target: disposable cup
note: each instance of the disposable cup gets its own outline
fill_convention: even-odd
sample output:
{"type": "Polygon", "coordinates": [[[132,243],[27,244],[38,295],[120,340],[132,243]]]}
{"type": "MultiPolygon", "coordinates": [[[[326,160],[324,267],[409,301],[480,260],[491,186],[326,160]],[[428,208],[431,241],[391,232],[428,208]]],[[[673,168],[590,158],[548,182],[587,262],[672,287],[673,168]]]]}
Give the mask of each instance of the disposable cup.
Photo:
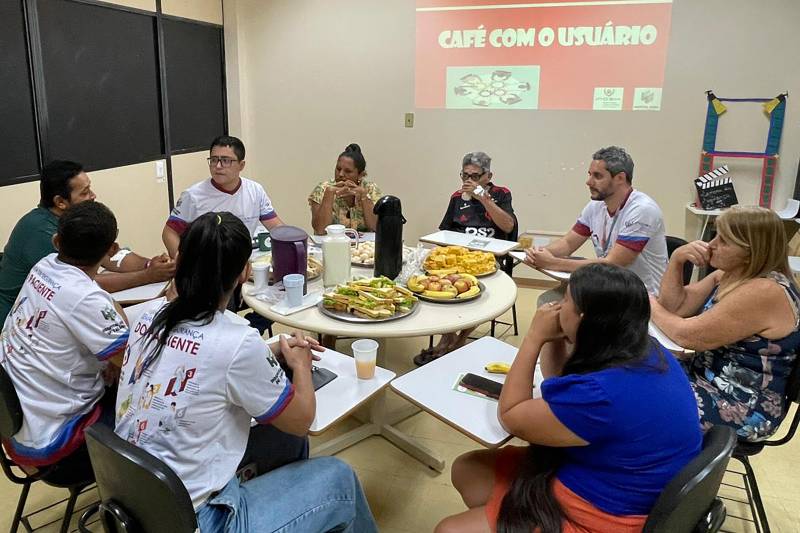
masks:
{"type": "Polygon", "coordinates": [[[269,264],[261,262],[262,263],[252,263],[252,270],[254,285],[256,290],[262,289],[266,287],[268,283],[268,274],[269,264]]]}
{"type": "Polygon", "coordinates": [[[375,372],[376,362],[378,346],[378,342],[371,339],[360,339],[352,343],[352,348],[354,356],[356,368],[356,374],[359,379],[373,379],[375,372]]]}
{"type": "Polygon", "coordinates": [[[549,245],[551,239],[547,237],[534,237],[533,239],[533,243],[534,247],[539,248],[545,247],[549,245]]]}
{"type": "Polygon", "coordinates": [[[303,293],[303,289],[305,278],[302,274],[288,274],[283,277],[283,282],[289,307],[296,307],[302,305],[303,293]]]}

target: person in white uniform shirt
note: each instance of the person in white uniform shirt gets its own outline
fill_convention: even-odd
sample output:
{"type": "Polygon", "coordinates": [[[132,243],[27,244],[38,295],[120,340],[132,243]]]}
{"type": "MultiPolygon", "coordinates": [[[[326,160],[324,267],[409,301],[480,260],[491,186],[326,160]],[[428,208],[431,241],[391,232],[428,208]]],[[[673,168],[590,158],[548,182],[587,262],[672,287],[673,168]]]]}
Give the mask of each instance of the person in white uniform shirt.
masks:
{"type": "MultiPolygon", "coordinates": [[[[343,461],[329,457],[294,461],[271,470],[243,483],[235,476],[252,435],[251,420],[304,439],[315,416],[315,396],[311,376],[312,348],[321,349],[315,342],[298,334],[270,347],[241,318],[226,309],[235,287],[249,277],[250,233],[240,219],[227,212],[203,214],[190,225],[180,242],[175,281],[178,296],[169,303],[156,299],[135,322],[124,357],[117,400],[117,434],[167,463],[182,480],[194,504],[201,532],[340,531],[373,532],[376,526],[356,475],[343,461]],[[279,359],[293,370],[293,382],[288,381],[279,359]]],[[[267,439],[258,448],[261,455],[282,454],[282,450],[267,439]]],[[[272,459],[271,467],[286,461],[272,459]]]]}
{"type": "MultiPolygon", "coordinates": [[[[639,276],[650,294],[657,295],[668,260],[663,215],[657,203],[643,192],[633,189],[632,184],[634,164],[632,158],[623,148],[611,146],[599,150],[593,154],[586,183],[590,191],[591,199],[570,231],[563,237],[543,248],[531,248],[526,251],[526,264],[538,268],[567,272],[571,272],[591,262],[605,262],[628,268],[639,276]],[[597,259],[573,259],[569,257],[589,238],[591,238],[597,259]]],[[[539,300],[540,304],[563,298],[563,286],[543,294],[539,300]]]]}
{"type": "Polygon", "coordinates": [[[49,254],[36,263],[26,277],[17,300],[5,320],[0,338],[0,364],[10,377],[19,398],[23,414],[23,423],[19,432],[3,443],[9,456],[19,464],[38,467],[54,465],[54,470],[90,469],[83,433],[85,428],[99,421],[113,425],[115,389],[105,389],[104,374],[116,375],[107,365],[119,366],[129,333],[124,313],[107,293],[94,280],[101,262],[116,253],[117,223],[111,211],[100,202],[82,202],[69,208],[59,217],[57,232],[53,240],[57,253],[49,254]]]}
{"type": "Polygon", "coordinates": [[[177,251],[180,238],[191,222],[205,213],[227,211],[238,217],[246,226],[251,236],[255,235],[260,226],[270,229],[283,225],[262,185],[240,175],[245,167],[245,146],[240,139],[230,136],[219,136],[212,141],[208,161],[211,177],[195,184],[181,194],[163,229],[162,238],[170,256],[174,258],[177,251]]]}

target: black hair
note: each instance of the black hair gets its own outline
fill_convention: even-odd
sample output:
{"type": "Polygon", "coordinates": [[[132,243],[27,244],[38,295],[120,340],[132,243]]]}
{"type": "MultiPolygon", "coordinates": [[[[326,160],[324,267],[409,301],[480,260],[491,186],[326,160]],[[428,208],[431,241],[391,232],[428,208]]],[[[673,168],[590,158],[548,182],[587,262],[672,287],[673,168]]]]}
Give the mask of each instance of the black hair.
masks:
{"type": "Polygon", "coordinates": [[[50,208],[55,206],[54,197],[59,196],[69,201],[71,192],[70,180],[79,174],[84,170],[82,165],[72,161],[54,160],[43,167],[41,171],[40,186],[40,206],[50,208]]]}
{"type": "Polygon", "coordinates": [[[251,253],[251,235],[241,220],[228,212],[209,212],[196,219],[181,237],[174,281],[178,296],[158,312],[153,320],[145,348],[155,339],[157,343],[152,357],[148,357],[142,372],[159,356],[173,329],[182,322],[199,322],[204,325],[211,323],[225,295],[233,291],[238,277],[244,269],[251,253]]]}
{"type": "MultiPolygon", "coordinates": [[[[648,354],[651,341],[648,334],[648,323],[650,316],[650,302],[644,283],[630,270],[610,264],[594,263],[577,269],[571,276],[568,289],[575,306],[583,315],[577,331],[574,349],[563,370],[562,375],[589,373],[612,367],[638,367],[648,354]]],[[[531,444],[524,461],[508,492],[502,500],[497,525],[498,533],[528,533],[539,526],[541,533],[559,533],[566,515],[552,494],[551,483],[562,457],[561,449],[531,444]]]]}
{"type": "Polygon", "coordinates": [[[215,147],[228,147],[232,149],[240,162],[245,160],[245,146],[241,140],[232,136],[223,135],[215,138],[212,142],[209,150],[211,150],[215,147]]]}
{"type": "Polygon", "coordinates": [[[597,160],[605,162],[606,168],[613,177],[621,172],[625,172],[627,183],[632,183],[634,168],[634,163],[631,156],[627,153],[625,149],[617,146],[611,146],[602,148],[593,154],[593,160],[597,160]]]}
{"type": "Polygon", "coordinates": [[[339,156],[339,158],[343,157],[347,157],[352,159],[355,166],[359,173],[366,171],[366,161],[362,153],[359,145],[355,143],[350,143],[345,149],[339,156]]]}
{"type": "Polygon", "coordinates": [[[118,234],[117,222],[113,213],[103,204],[98,202],[86,201],[69,207],[59,218],[57,233],[59,240],[59,259],[76,266],[90,266],[98,264],[114,243],[118,234]]]}

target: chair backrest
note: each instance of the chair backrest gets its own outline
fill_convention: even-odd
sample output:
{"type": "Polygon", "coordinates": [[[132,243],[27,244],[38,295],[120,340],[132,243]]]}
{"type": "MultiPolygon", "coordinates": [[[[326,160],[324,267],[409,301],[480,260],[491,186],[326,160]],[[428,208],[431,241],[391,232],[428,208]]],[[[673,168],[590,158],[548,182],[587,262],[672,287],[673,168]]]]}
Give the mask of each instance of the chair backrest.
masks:
{"type": "Polygon", "coordinates": [[[648,517],[643,530],[646,533],[691,533],[698,524],[705,521],[709,512],[723,513],[725,508],[714,503],[729,460],[736,444],[736,434],[732,428],[725,426],[715,426],[705,434],[703,451],[681,470],[669,483],[662,492],[648,517]]]}
{"type": "MultiPolygon", "coordinates": [[[[670,258],[674,250],[683,245],[687,244],[687,241],[681,238],[673,236],[666,236],[667,255],[670,258]]],[[[683,278],[684,285],[688,285],[691,281],[694,265],[690,262],[687,261],[684,265],[683,278]]]]}
{"type": "Polygon", "coordinates": [[[181,481],[170,467],[144,450],[117,436],[112,429],[101,424],[94,424],[85,430],[87,445],[101,500],[101,517],[108,530],[137,532],[168,531],[177,533],[194,532],[197,528],[196,516],[189,494],[181,481]],[[120,526],[122,515],[134,525],[127,527],[120,526]],[[117,524],[112,528],[108,526],[109,522],[117,524]]]}
{"type": "Polygon", "coordinates": [[[23,420],[23,412],[15,389],[12,380],[5,370],[0,365],[0,437],[5,438],[9,438],[16,434],[22,426],[23,420]]]}

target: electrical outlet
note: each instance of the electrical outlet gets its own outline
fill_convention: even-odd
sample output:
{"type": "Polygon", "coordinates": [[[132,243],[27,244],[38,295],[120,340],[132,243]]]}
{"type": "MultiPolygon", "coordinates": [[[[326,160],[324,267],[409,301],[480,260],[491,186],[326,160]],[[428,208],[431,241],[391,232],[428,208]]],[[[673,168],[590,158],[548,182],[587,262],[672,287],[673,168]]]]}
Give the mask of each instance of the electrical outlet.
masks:
{"type": "Polygon", "coordinates": [[[156,178],[162,179],[165,178],[166,169],[165,168],[165,161],[161,160],[157,161],[156,162],[156,178]]]}
{"type": "Polygon", "coordinates": [[[405,127],[408,128],[413,128],[414,126],[414,113],[405,113],[405,127]]]}

